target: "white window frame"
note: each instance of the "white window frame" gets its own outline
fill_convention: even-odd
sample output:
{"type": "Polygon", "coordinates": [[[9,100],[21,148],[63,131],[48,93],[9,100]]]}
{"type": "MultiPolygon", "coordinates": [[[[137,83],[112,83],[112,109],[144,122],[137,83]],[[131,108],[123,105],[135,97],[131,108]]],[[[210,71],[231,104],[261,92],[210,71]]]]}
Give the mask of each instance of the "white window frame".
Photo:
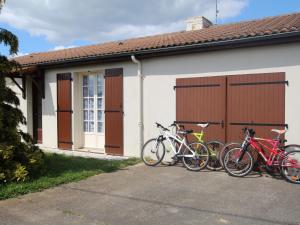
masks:
{"type": "Polygon", "coordinates": [[[103,73],[85,73],[87,74],[83,74],[81,78],[82,80],[81,84],[82,94],[81,99],[82,97],[82,120],[83,126],[82,126],[84,134],[91,135],[99,135],[103,136],[105,131],[105,112],[104,114],[105,108],[105,82],[103,73]],[[89,85],[85,86],[84,85],[83,81],[85,76],[92,76],[94,77],[93,81],[94,81],[93,85],[94,89],[94,95],[93,97],[94,101],[94,105],[93,109],[88,109],[88,117],[89,115],[89,110],[93,110],[94,114],[94,119],[92,122],[94,122],[94,130],[93,132],[87,131],[85,131],[84,124],[86,122],[90,122],[92,121],[90,120],[84,120],[84,113],[85,109],[84,106],[84,99],[87,98],[88,100],[92,97],[84,97],[83,94],[83,87],[89,87],[87,86],[89,85]],[[101,76],[103,81],[103,87],[102,92],[103,90],[102,97],[102,109],[98,109],[98,89],[97,80],[98,76],[101,76]],[[102,132],[98,132],[98,110],[102,110],[103,111],[102,124],[102,132]]]}
{"type": "Polygon", "coordinates": [[[95,110],[96,128],[95,133],[99,135],[104,135],[105,129],[105,81],[104,74],[100,73],[98,73],[95,75],[96,79],[95,86],[96,84],[95,95],[96,101],[94,105],[96,109],[95,110]],[[97,80],[98,76],[101,76],[103,82],[102,83],[102,97],[98,97],[98,89],[97,80]],[[98,112],[99,110],[102,111],[102,121],[98,121],[98,112]],[[102,107],[100,110],[98,107],[98,99],[101,98],[102,98],[102,107]],[[98,122],[101,122],[102,124],[102,132],[98,132],[98,122]]]}

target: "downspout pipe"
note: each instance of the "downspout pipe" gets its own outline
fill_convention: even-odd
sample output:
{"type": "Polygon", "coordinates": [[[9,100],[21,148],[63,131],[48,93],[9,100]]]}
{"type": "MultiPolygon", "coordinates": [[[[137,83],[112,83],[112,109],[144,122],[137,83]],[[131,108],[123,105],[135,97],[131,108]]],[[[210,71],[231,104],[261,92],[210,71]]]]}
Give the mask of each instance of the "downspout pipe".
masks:
{"type": "Polygon", "coordinates": [[[142,65],[141,61],[136,58],[135,55],[132,55],[131,58],[133,63],[137,64],[138,68],[137,72],[138,84],[138,146],[140,151],[142,150],[144,143],[144,134],[143,111],[143,80],[142,69],[142,65]]]}

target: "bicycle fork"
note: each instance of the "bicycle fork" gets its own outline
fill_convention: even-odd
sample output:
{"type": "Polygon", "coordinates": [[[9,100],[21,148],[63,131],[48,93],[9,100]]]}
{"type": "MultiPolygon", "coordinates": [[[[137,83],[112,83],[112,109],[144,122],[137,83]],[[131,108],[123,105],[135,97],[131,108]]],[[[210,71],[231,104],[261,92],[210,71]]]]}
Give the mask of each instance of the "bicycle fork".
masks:
{"type": "Polygon", "coordinates": [[[237,160],[238,165],[242,160],[246,152],[247,150],[248,152],[248,146],[249,148],[250,144],[248,141],[244,141],[243,145],[242,143],[242,148],[241,153],[238,159],[237,160]]]}
{"type": "Polygon", "coordinates": [[[151,152],[151,153],[155,154],[153,153],[158,153],[157,149],[158,151],[158,147],[159,143],[165,140],[165,137],[162,135],[160,135],[156,140],[155,146],[154,150],[152,147],[151,152]]]}

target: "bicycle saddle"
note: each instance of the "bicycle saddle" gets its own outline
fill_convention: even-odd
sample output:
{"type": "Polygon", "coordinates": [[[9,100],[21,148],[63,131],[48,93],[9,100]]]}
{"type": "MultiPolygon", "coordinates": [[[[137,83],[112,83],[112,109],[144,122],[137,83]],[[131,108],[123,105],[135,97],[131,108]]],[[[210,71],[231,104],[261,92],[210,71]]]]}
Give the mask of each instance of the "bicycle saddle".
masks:
{"type": "Polygon", "coordinates": [[[286,132],[286,130],[284,130],[272,129],[271,131],[281,135],[281,134],[285,134],[286,132]]]}
{"type": "Polygon", "coordinates": [[[209,126],[209,123],[201,123],[196,125],[199,126],[203,128],[205,128],[209,126]]]}
{"type": "Polygon", "coordinates": [[[185,130],[183,131],[178,131],[179,134],[184,134],[185,135],[193,133],[193,130],[185,130]]]}

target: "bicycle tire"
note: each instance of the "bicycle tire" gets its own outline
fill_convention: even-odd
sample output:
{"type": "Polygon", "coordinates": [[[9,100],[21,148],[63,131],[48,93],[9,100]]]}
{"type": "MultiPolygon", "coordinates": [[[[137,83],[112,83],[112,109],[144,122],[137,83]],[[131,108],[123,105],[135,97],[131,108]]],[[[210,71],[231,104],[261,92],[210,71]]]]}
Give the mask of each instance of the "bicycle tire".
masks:
{"type": "MultiPolygon", "coordinates": [[[[164,144],[166,148],[166,145],[167,147],[165,151],[165,154],[163,160],[162,158],[161,164],[167,166],[173,166],[177,164],[179,160],[180,159],[176,157],[176,154],[174,154],[173,150],[168,148],[169,143],[170,145],[169,141],[165,140],[163,141],[167,141],[167,146],[166,144],[164,144]],[[170,154],[168,156],[168,154],[170,150],[170,154]]],[[[176,150],[178,149],[180,145],[176,139],[170,137],[171,142],[175,145],[176,150]]]]}
{"type": "Polygon", "coordinates": [[[224,159],[225,155],[229,150],[233,148],[240,147],[242,146],[242,143],[236,142],[230,142],[232,143],[225,144],[223,148],[221,150],[219,155],[219,159],[220,163],[224,169],[224,159]]]}
{"type": "Polygon", "coordinates": [[[206,145],[200,142],[195,142],[190,144],[188,149],[187,147],[183,152],[183,156],[182,160],[184,165],[188,170],[193,171],[199,171],[205,168],[206,168],[210,158],[209,151],[206,145]],[[190,148],[196,153],[194,157],[194,155],[191,151],[190,148]],[[202,162],[200,165],[200,159],[205,159],[201,161],[202,162]],[[193,164],[194,166],[190,165],[193,164]],[[198,147],[201,146],[201,148],[198,147]]]}
{"type": "MultiPolygon", "coordinates": [[[[237,172],[233,172],[233,171],[229,166],[229,162],[232,162],[233,160],[233,166],[234,164],[236,168],[238,166],[236,162],[236,161],[240,155],[238,153],[234,154],[233,151],[241,151],[241,148],[232,148],[232,149],[228,151],[225,155],[224,160],[224,168],[227,173],[232,176],[237,177],[242,177],[246,176],[253,170],[254,162],[253,162],[254,160],[251,154],[247,150],[245,153],[243,160],[245,160],[245,156],[247,156],[249,158],[250,162],[250,164],[246,166],[243,170],[237,172]],[[230,154],[233,154],[235,158],[234,159],[229,161],[230,154]]],[[[239,164],[241,164],[240,162],[239,164]]]]}
{"type": "Polygon", "coordinates": [[[283,147],[283,148],[285,152],[294,151],[300,151],[300,145],[294,144],[290,144],[292,145],[287,145],[283,147]]]}
{"type": "MultiPolygon", "coordinates": [[[[265,165],[264,167],[267,173],[272,176],[275,177],[279,176],[279,175],[285,179],[282,174],[282,169],[281,165],[283,160],[285,156],[282,156],[282,154],[280,154],[275,158],[277,158],[276,161],[278,162],[278,166],[271,166],[265,165]]],[[[281,150],[286,154],[292,151],[300,151],[300,145],[293,144],[289,144],[291,145],[288,145],[280,147],[281,150]]]]}
{"type": "Polygon", "coordinates": [[[296,184],[300,184],[300,151],[298,151],[294,150],[287,153],[281,163],[281,174],[288,182],[296,184]],[[285,162],[288,160],[290,155],[294,155],[297,153],[299,154],[296,156],[294,156],[293,161],[292,163],[296,164],[297,168],[290,168],[287,164],[290,162],[285,162]]]}
{"type": "Polygon", "coordinates": [[[223,149],[224,143],[223,143],[219,141],[210,141],[206,143],[205,143],[209,150],[210,155],[210,159],[206,167],[208,169],[214,171],[218,171],[223,169],[223,167],[221,163],[220,162],[220,151],[223,149]]]}
{"type": "Polygon", "coordinates": [[[162,160],[165,154],[165,148],[164,143],[156,138],[154,138],[149,140],[145,143],[141,152],[141,158],[144,163],[148,166],[155,166],[159,164],[162,160]],[[157,159],[158,160],[152,163],[149,163],[146,158],[147,156],[145,155],[146,147],[152,142],[157,142],[157,143],[162,145],[162,152],[160,156],[158,153],[158,151],[152,152],[152,149],[151,152],[157,159]]]}

